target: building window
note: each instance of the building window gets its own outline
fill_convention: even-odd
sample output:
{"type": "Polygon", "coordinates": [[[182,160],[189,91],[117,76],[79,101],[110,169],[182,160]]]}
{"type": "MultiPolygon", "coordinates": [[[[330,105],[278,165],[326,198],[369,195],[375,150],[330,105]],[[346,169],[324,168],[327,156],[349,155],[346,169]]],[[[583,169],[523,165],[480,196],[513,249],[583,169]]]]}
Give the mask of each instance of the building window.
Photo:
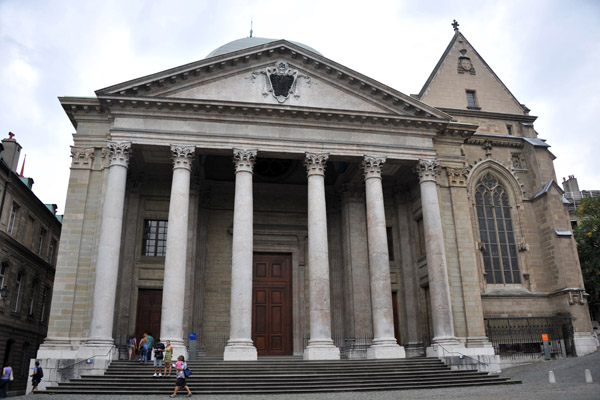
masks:
{"type": "Polygon", "coordinates": [[[513,134],[512,129],[512,125],[508,124],[506,126],[508,135],[512,135],[513,134]]]}
{"type": "Polygon", "coordinates": [[[40,318],[40,322],[44,322],[45,321],[45,317],[47,304],[47,300],[48,288],[44,286],[42,294],[41,309],[40,318]]]}
{"type": "Polygon", "coordinates": [[[142,255],[147,256],[165,256],[166,252],[166,246],[168,222],[163,220],[145,220],[144,224],[144,228],[142,250],[142,255]]]}
{"type": "Polygon", "coordinates": [[[504,188],[491,173],[488,173],[478,181],[475,193],[475,198],[480,236],[483,246],[482,250],[486,280],[487,284],[509,284],[521,282],[511,211],[508,196],[504,188]]]}
{"type": "Polygon", "coordinates": [[[7,233],[12,234],[14,230],[15,224],[20,206],[15,203],[13,203],[10,214],[9,223],[8,222],[7,233]]]}
{"type": "Polygon", "coordinates": [[[22,272],[18,272],[17,278],[15,286],[15,294],[12,311],[14,312],[18,312],[21,289],[22,284],[23,274],[22,272]]]}
{"type": "Polygon", "coordinates": [[[386,227],[387,241],[388,247],[389,261],[394,261],[394,250],[393,235],[393,231],[392,227],[386,227]]]}
{"type": "Polygon", "coordinates": [[[35,295],[37,288],[38,284],[34,281],[32,284],[31,289],[30,299],[29,310],[28,315],[33,316],[34,312],[35,304],[35,295]]]}
{"type": "Polygon", "coordinates": [[[47,231],[45,228],[41,228],[40,231],[37,246],[37,251],[38,255],[41,255],[44,247],[45,241],[45,239],[47,235],[47,231]]]}
{"type": "Polygon", "coordinates": [[[52,265],[54,256],[56,250],[57,242],[55,239],[51,239],[49,250],[48,259],[48,260],[52,265]]]}
{"type": "Polygon", "coordinates": [[[477,102],[476,93],[476,91],[472,90],[466,90],[467,102],[467,108],[472,108],[479,109],[477,102]]]}
{"type": "Polygon", "coordinates": [[[0,267],[0,289],[2,289],[5,285],[5,279],[7,271],[8,266],[7,263],[3,262],[0,267]]]}

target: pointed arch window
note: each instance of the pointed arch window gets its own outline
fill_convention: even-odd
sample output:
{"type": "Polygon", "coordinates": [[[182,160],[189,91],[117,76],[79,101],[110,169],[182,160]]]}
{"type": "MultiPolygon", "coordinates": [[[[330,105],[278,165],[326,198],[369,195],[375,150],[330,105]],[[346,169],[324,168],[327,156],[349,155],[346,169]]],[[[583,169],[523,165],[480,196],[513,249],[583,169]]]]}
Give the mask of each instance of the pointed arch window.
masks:
{"type": "Polygon", "coordinates": [[[487,284],[506,284],[521,283],[517,252],[509,199],[505,189],[493,174],[487,173],[476,183],[475,198],[480,236],[483,246],[482,250],[486,280],[487,284]]]}

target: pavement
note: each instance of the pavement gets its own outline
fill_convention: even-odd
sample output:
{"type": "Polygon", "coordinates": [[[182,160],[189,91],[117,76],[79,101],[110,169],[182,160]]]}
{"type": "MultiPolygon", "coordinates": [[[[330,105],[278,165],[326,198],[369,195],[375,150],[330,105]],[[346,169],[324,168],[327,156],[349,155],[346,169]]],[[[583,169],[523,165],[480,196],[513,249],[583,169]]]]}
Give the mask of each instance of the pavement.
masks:
{"type": "MultiPolygon", "coordinates": [[[[270,395],[193,395],[192,398],[216,400],[372,400],[436,400],[440,399],[497,400],[600,400],[600,351],[587,356],[549,361],[540,361],[505,369],[501,375],[514,380],[521,380],[523,384],[500,385],[477,387],[392,391],[360,392],[306,394],[270,395]],[[585,369],[590,369],[594,383],[585,383],[585,369]],[[549,370],[554,372],[556,383],[549,384],[549,370]]],[[[59,395],[37,394],[33,395],[13,397],[17,399],[52,400],[148,400],[167,399],[167,395],[125,395],[121,396],[109,395],[59,395]]],[[[177,398],[184,398],[185,394],[179,394],[177,398]]]]}

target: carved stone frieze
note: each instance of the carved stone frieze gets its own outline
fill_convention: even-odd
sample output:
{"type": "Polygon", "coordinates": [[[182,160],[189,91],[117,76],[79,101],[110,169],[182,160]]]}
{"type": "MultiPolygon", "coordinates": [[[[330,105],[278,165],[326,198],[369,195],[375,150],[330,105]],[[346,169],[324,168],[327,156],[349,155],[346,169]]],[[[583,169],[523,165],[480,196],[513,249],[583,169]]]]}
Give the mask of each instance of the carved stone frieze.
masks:
{"type": "Polygon", "coordinates": [[[254,71],[249,78],[254,82],[259,75],[265,75],[265,84],[263,90],[263,96],[266,97],[270,94],[280,103],[285,102],[291,94],[296,98],[300,98],[300,95],[297,84],[298,78],[302,78],[306,80],[309,86],[311,82],[310,77],[299,73],[298,70],[291,69],[286,61],[281,60],[276,62],[275,67],[268,67],[264,70],[254,71]]]}
{"type": "Polygon", "coordinates": [[[466,144],[479,145],[485,148],[491,146],[501,147],[520,148],[524,147],[523,141],[516,139],[505,139],[485,138],[477,137],[479,138],[471,137],[466,140],[466,144]]]}
{"type": "Polygon", "coordinates": [[[305,159],[304,164],[307,169],[307,176],[316,175],[324,175],[327,161],[330,153],[311,153],[307,152],[305,155],[305,159]]]}
{"type": "Polygon", "coordinates": [[[440,172],[439,165],[439,160],[433,160],[421,159],[415,167],[414,171],[418,175],[421,182],[426,181],[436,181],[437,176],[440,172]]]}
{"type": "Polygon", "coordinates": [[[90,169],[93,165],[94,160],[95,156],[95,148],[83,148],[71,147],[71,151],[72,163],[71,168],[86,169],[90,169]]]}
{"type": "Polygon", "coordinates": [[[365,188],[363,184],[349,183],[343,185],[343,202],[365,202],[365,188]]]}
{"type": "Polygon", "coordinates": [[[131,148],[131,142],[120,142],[110,141],[107,143],[108,155],[110,166],[117,165],[123,166],[127,168],[129,163],[130,154],[131,148]]]}
{"type": "Polygon", "coordinates": [[[191,170],[191,166],[195,156],[195,146],[189,146],[171,145],[171,149],[173,164],[173,169],[182,168],[186,169],[191,170]]]}
{"type": "Polygon", "coordinates": [[[449,184],[452,186],[460,186],[464,187],[467,183],[467,177],[470,171],[470,169],[466,167],[462,168],[451,168],[447,167],[446,170],[448,177],[449,184]]]}
{"type": "Polygon", "coordinates": [[[363,158],[362,165],[364,172],[365,180],[371,178],[381,178],[381,174],[383,165],[386,161],[386,157],[380,156],[373,156],[365,155],[363,158]]]}
{"type": "Polygon", "coordinates": [[[245,171],[252,173],[254,165],[256,160],[257,150],[241,149],[233,149],[233,161],[235,165],[236,172],[245,171]]]}

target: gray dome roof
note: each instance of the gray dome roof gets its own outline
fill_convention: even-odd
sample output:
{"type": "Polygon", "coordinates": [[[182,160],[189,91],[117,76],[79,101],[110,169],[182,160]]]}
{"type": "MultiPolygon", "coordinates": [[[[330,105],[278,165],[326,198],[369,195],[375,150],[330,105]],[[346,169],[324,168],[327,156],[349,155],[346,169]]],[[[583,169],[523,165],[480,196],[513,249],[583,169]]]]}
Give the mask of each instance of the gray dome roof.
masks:
{"type": "MultiPolygon", "coordinates": [[[[217,48],[207,55],[206,58],[208,58],[244,49],[265,44],[275,41],[280,39],[274,39],[254,37],[247,37],[245,38],[239,39],[232,41],[217,48]]],[[[290,41],[290,42],[320,55],[323,55],[314,49],[308,46],[298,42],[290,41]]]]}

